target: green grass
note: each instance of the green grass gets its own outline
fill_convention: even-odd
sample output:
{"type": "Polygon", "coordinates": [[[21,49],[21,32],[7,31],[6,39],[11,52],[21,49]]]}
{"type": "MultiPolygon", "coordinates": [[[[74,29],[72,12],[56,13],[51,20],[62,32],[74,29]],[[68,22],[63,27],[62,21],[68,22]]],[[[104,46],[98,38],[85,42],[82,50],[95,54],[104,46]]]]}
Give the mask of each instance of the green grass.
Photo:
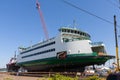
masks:
{"type": "Polygon", "coordinates": [[[56,74],[52,77],[46,79],[49,80],[107,80],[105,78],[101,78],[98,76],[91,76],[84,78],[80,79],[79,77],[73,77],[75,78],[72,77],[61,75],[57,73],[58,74],[56,74]]]}
{"type": "Polygon", "coordinates": [[[78,80],[78,77],[76,77],[74,78],[62,75],[61,75],[57,73],[58,74],[56,74],[52,77],[48,78],[48,80],[78,80]]]}
{"type": "Polygon", "coordinates": [[[102,80],[97,76],[91,76],[86,78],[84,79],[86,80],[102,80]]]}

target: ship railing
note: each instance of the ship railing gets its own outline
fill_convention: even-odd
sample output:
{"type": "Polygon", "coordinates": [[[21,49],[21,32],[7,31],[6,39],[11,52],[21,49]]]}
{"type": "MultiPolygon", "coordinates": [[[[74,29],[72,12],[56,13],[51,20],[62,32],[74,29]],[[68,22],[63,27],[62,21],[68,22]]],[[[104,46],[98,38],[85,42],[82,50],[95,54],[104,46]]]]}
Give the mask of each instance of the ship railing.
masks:
{"type": "Polygon", "coordinates": [[[33,47],[35,47],[41,44],[45,43],[54,39],[56,38],[54,37],[51,38],[42,42],[40,42],[32,46],[33,47]]]}
{"type": "Polygon", "coordinates": [[[51,38],[42,42],[40,42],[31,46],[30,46],[26,48],[22,48],[24,47],[20,48],[22,47],[18,48],[23,50],[21,51],[25,51],[31,48],[36,47],[47,42],[52,40],[56,38],[54,37],[51,38]]]}
{"type": "Polygon", "coordinates": [[[92,47],[97,46],[103,46],[104,45],[103,42],[94,42],[89,44],[93,45],[92,46],[92,47]]]}

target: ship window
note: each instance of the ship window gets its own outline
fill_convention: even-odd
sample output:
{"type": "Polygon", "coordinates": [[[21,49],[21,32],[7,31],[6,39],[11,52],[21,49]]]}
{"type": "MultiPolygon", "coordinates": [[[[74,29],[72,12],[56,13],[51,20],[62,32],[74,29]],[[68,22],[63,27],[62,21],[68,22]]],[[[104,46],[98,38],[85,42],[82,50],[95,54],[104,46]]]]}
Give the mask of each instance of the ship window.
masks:
{"type": "Polygon", "coordinates": [[[66,31],[69,33],[70,31],[71,30],[66,31]]]}
{"type": "Polygon", "coordinates": [[[75,31],[75,35],[77,32],[78,31],[75,31]]]}
{"type": "Polygon", "coordinates": [[[62,31],[63,32],[64,32],[63,28],[62,31]]]}
{"type": "Polygon", "coordinates": [[[64,28],[63,30],[62,28],[62,32],[65,32],[64,28]]]}
{"type": "Polygon", "coordinates": [[[73,30],[71,30],[71,33],[73,33],[73,30]]]}
{"type": "Polygon", "coordinates": [[[32,54],[24,56],[21,58],[25,58],[38,55],[46,53],[55,51],[55,48],[54,48],[52,49],[51,49],[39,52],[32,54]]]}
{"type": "Polygon", "coordinates": [[[82,35],[82,32],[80,32],[80,35],[82,35]]]}
{"type": "Polygon", "coordinates": [[[84,36],[85,36],[84,32],[83,35],[84,36]]]}
{"type": "Polygon", "coordinates": [[[77,34],[80,34],[79,30],[78,32],[77,30],[77,34]]]}
{"type": "Polygon", "coordinates": [[[21,54],[25,53],[38,49],[48,46],[55,44],[55,41],[48,43],[37,47],[26,51],[19,53],[21,54]]]}
{"type": "Polygon", "coordinates": [[[66,28],[65,31],[66,32],[67,32],[66,28]]]}

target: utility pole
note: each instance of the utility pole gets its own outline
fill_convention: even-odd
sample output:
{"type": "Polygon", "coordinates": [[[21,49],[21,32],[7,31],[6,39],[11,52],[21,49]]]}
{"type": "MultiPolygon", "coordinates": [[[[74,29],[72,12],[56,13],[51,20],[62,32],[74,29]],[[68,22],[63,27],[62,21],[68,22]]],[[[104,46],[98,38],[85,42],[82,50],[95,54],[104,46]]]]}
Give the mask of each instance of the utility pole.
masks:
{"type": "Polygon", "coordinates": [[[117,36],[117,32],[116,23],[117,25],[116,19],[116,15],[114,15],[114,26],[115,36],[116,48],[116,54],[117,66],[117,71],[120,71],[119,66],[119,56],[118,53],[119,55],[118,50],[118,43],[117,36]]]}

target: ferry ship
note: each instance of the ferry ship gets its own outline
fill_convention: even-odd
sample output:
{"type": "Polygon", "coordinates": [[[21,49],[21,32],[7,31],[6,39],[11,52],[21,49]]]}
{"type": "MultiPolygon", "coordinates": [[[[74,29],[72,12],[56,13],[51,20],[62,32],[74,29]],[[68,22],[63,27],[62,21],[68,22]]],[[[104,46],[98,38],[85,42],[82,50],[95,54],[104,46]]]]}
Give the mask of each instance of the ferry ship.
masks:
{"type": "Polygon", "coordinates": [[[16,65],[21,67],[25,69],[30,72],[39,71],[80,71],[80,72],[84,71],[85,67],[85,66],[92,65],[98,65],[105,64],[106,61],[110,59],[115,58],[115,56],[109,55],[107,55],[103,42],[94,42],[94,44],[91,40],[91,36],[87,33],[81,30],[75,28],[61,27],[59,30],[59,34],[55,37],[51,38],[47,40],[36,44],[26,48],[20,47],[21,50],[18,56],[17,55],[17,60],[16,65]]]}

